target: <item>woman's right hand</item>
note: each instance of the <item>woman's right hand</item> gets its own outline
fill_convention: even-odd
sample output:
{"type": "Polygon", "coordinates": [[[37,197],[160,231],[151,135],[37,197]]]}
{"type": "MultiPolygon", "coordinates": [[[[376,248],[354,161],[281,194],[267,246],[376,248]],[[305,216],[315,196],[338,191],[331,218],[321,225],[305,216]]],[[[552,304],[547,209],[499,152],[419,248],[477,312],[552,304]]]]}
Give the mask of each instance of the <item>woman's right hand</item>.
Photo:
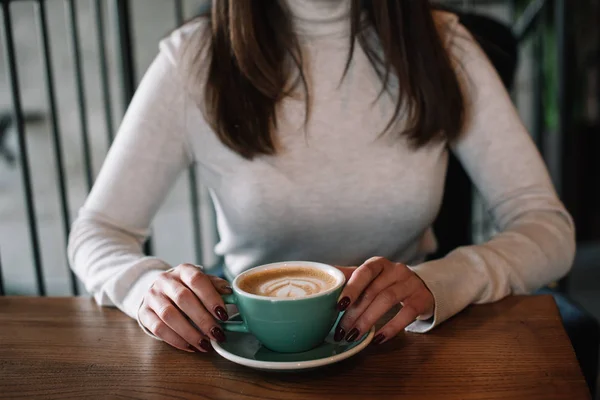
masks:
{"type": "Polygon", "coordinates": [[[144,298],[138,313],[139,321],[154,335],[176,348],[190,352],[198,351],[205,352],[211,350],[210,338],[220,342],[225,341],[225,335],[216,320],[227,321],[228,315],[221,294],[231,294],[231,288],[227,281],[217,277],[204,274],[200,268],[190,264],[183,264],[171,270],[164,272],[152,285],[144,298]]]}

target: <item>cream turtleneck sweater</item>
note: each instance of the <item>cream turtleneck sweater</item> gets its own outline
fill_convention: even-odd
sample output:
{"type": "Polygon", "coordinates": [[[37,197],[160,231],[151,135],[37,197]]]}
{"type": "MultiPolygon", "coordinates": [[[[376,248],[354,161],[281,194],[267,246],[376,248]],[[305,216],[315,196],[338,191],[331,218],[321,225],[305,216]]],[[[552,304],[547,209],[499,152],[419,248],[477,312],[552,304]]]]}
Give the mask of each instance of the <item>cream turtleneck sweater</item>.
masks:
{"type": "Polygon", "coordinates": [[[177,30],[160,44],[160,52],[141,82],[93,189],[74,224],[69,244],[69,255],[74,270],[100,305],[115,306],[134,318],[143,295],[160,272],[171,267],[162,260],[142,255],[142,246],[153,217],[178,176],[192,163],[210,192],[216,208],[220,241],[214,250],[225,258],[226,275],[230,278],[253,266],[280,260],[310,260],[339,265],[358,265],[374,255],[408,263],[434,294],[436,307],[433,320],[415,322],[407,329],[424,333],[472,303],[492,302],[511,294],[526,293],[566,274],[574,257],[574,228],[570,217],[556,196],[545,167],[495,71],[478,46],[451,14],[435,15],[446,27],[444,34],[452,56],[458,59],[467,78],[464,85],[469,114],[461,139],[451,145],[441,143],[414,150],[397,133],[377,138],[393,112],[393,100],[385,96],[374,102],[382,86],[359,45],[345,80],[340,83],[348,52],[349,0],[286,0],[305,58],[313,104],[309,123],[304,130],[304,102],[288,97],[279,107],[277,138],[283,150],[275,156],[261,156],[249,162],[231,151],[219,141],[188,92],[183,64],[183,48],[192,35],[206,28],[202,21],[177,30]],[[457,249],[438,261],[422,262],[436,247],[431,226],[440,208],[449,150],[457,155],[484,199],[500,233],[489,242],[457,249]]]}

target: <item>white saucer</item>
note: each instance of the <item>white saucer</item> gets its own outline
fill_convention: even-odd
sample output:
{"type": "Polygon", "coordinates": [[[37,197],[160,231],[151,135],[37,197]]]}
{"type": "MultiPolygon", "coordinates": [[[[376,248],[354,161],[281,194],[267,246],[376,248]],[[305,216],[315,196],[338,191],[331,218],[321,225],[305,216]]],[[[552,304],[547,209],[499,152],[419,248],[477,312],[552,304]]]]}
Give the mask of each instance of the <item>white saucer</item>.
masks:
{"type": "Polygon", "coordinates": [[[213,340],[212,345],[216,352],[229,361],[252,368],[263,370],[291,371],[317,368],[338,362],[353,356],[361,351],[372,341],[375,331],[374,327],[366,334],[354,342],[349,343],[345,341],[337,342],[333,340],[335,325],[326,339],[320,346],[306,352],[298,353],[277,353],[266,348],[252,335],[248,333],[226,332],[227,339],[226,343],[219,343],[213,340]]]}

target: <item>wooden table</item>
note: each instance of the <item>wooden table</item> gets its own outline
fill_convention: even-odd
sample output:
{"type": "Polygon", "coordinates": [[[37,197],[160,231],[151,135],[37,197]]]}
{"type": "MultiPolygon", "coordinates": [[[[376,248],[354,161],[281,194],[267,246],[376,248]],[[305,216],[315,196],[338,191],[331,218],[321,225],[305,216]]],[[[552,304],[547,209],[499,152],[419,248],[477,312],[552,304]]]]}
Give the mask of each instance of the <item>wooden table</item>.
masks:
{"type": "Polygon", "coordinates": [[[0,398],[51,399],[89,398],[156,399],[369,399],[517,399],[542,400],[563,399],[576,400],[590,397],[570,343],[562,326],[552,297],[511,297],[495,304],[471,307],[428,334],[404,334],[381,346],[371,346],[357,356],[335,365],[303,373],[271,373],[256,371],[231,363],[215,354],[206,355],[181,352],[146,336],[133,321],[116,309],[99,308],[88,298],[32,298],[0,297],[0,398]]]}

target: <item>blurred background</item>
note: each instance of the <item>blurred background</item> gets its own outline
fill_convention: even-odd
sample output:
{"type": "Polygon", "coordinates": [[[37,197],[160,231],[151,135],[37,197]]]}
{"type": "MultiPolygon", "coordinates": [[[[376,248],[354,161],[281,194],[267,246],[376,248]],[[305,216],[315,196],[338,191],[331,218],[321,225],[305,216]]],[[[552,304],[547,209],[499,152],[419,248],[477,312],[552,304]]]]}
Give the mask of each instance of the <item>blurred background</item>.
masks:
{"type": "MultiPolygon", "coordinates": [[[[0,54],[0,281],[0,294],[61,296],[86,292],[70,275],[65,252],[68,229],[97,174],[137,83],[158,51],[158,42],[177,26],[207,7],[207,0],[0,0],[2,7],[0,54]]],[[[600,156],[600,0],[449,0],[436,3],[459,13],[464,24],[473,31],[499,71],[548,166],[560,196],[575,219],[578,233],[578,251],[575,265],[568,278],[553,285],[553,289],[568,296],[593,319],[600,319],[600,156]]],[[[146,250],[174,264],[190,260],[210,267],[220,265],[212,250],[217,240],[212,207],[206,191],[192,169],[182,176],[155,219],[152,238],[146,250]]],[[[448,212],[442,211],[437,231],[442,245],[440,254],[457,245],[485,240],[495,232],[483,205],[457,165],[452,165],[449,173],[453,188],[462,187],[460,196],[444,199],[448,212]]]]}

